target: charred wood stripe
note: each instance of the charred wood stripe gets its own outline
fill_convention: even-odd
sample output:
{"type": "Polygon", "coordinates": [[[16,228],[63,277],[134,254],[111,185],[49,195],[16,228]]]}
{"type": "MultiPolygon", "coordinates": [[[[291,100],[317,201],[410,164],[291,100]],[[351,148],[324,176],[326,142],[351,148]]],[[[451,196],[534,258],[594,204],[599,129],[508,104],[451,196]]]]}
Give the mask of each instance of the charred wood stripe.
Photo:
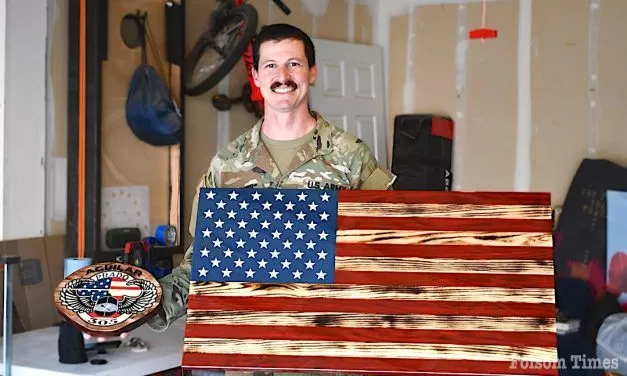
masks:
{"type": "Polygon", "coordinates": [[[190,284],[190,294],[199,295],[249,297],[315,298],[338,299],[363,299],[378,300],[383,299],[404,300],[443,301],[456,301],[460,306],[467,302],[509,302],[532,303],[554,303],[554,290],[538,288],[513,289],[501,288],[426,286],[342,285],[344,284],[334,284],[330,285],[297,283],[291,284],[264,284],[237,282],[222,283],[204,282],[190,284]]]}
{"type": "Polygon", "coordinates": [[[482,205],[518,205],[550,207],[551,203],[550,194],[546,193],[526,192],[508,192],[505,194],[498,192],[472,192],[472,195],[467,192],[443,191],[395,191],[393,195],[386,194],[385,192],[371,191],[340,191],[338,194],[338,201],[342,202],[381,203],[403,203],[412,202],[424,204],[452,204],[461,205],[465,204],[482,205]]]}
{"type": "Polygon", "coordinates": [[[338,202],[338,216],[349,217],[389,217],[412,218],[469,218],[473,219],[484,218],[495,220],[496,219],[524,219],[529,220],[533,219],[551,221],[551,206],[509,205],[437,204],[411,203],[378,203],[374,205],[370,202],[338,202]]]}
{"type": "Polygon", "coordinates": [[[507,332],[472,330],[455,331],[451,330],[410,330],[394,328],[365,328],[327,327],[323,328],[311,327],[299,327],[280,325],[264,326],[252,324],[240,324],[232,325],[208,322],[188,322],[185,329],[186,337],[193,338],[216,338],[274,340],[338,341],[372,342],[389,341],[392,337],[396,343],[446,344],[467,345],[508,345],[548,347],[553,346],[556,340],[555,333],[546,332],[542,333],[529,331],[507,332]]]}
{"type": "Polygon", "coordinates": [[[461,304],[456,301],[440,301],[435,304],[431,301],[415,301],[407,300],[399,304],[397,300],[381,299],[373,303],[371,300],[355,298],[349,299],[333,299],[317,298],[299,299],[256,296],[252,298],[227,296],[221,296],[209,293],[198,295],[195,286],[196,282],[192,282],[192,289],[187,306],[191,310],[221,310],[225,309],[238,310],[252,310],[284,312],[288,311],[311,312],[343,312],[366,313],[388,315],[404,314],[453,316],[472,315],[493,317],[497,321],[503,317],[516,316],[534,317],[544,325],[548,325],[555,320],[555,306],[551,303],[484,302],[465,302],[461,304]]]}
{"type": "MultiPolygon", "coordinates": [[[[499,335],[508,332],[535,332],[535,336],[540,332],[555,332],[555,324],[553,320],[540,320],[529,317],[502,317],[497,320],[489,316],[471,316],[455,315],[447,316],[400,314],[394,315],[366,314],[346,312],[309,312],[287,311],[280,312],[270,311],[229,310],[225,306],[225,310],[202,310],[190,309],[187,313],[187,324],[238,325],[246,325],[321,328],[335,327],[371,329],[392,328],[392,329],[409,330],[460,331],[467,332],[500,332],[486,335],[499,335]]],[[[507,341],[519,343],[511,338],[507,341]]],[[[335,338],[344,338],[341,334],[335,338]]],[[[396,336],[391,336],[387,338],[396,338],[396,336]]]]}
{"type": "Polygon", "coordinates": [[[364,243],[337,243],[335,250],[337,256],[349,257],[353,256],[368,257],[411,257],[434,258],[445,258],[489,261],[502,259],[531,260],[540,260],[553,261],[553,247],[499,246],[465,245],[464,246],[452,245],[415,245],[393,244],[379,244],[375,245],[364,243]]]}
{"type": "Polygon", "coordinates": [[[521,288],[554,288],[554,279],[553,275],[548,273],[544,275],[512,274],[504,274],[490,273],[488,276],[483,273],[474,274],[470,273],[440,272],[428,272],[430,271],[410,273],[388,272],[375,271],[366,273],[346,270],[338,270],[336,272],[335,282],[342,284],[352,284],[356,285],[371,284],[395,285],[404,286],[435,286],[484,287],[521,288]]]}
{"type": "Polygon", "coordinates": [[[350,229],[377,230],[400,230],[455,231],[482,231],[505,232],[552,232],[552,222],[549,220],[527,219],[505,219],[483,218],[453,218],[419,217],[410,218],[404,217],[386,217],[382,221],[382,217],[358,216],[346,217],[348,216],[339,216],[337,219],[337,228],[341,230],[350,229]]]}
{"type": "Polygon", "coordinates": [[[479,260],[443,259],[412,257],[335,257],[335,270],[368,272],[372,271],[406,273],[448,273],[509,274],[542,275],[554,275],[553,263],[549,261],[519,260],[479,260]]]}
{"type": "Polygon", "coordinates": [[[555,359],[556,351],[553,347],[502,345],[479,345],[433,344],[385,342],[331,341],[279,340],[204,338],[186,337],[184,341],[184,352],[191,352],[233,354],[301,356],[353,357],[374,358],[411,359],[471,360],[480,361],[505,361],[515,358],[521,361],[551,361],[555,359]]]}
{"type": "Polygon", "coordinates": [[[348,230],[337,230],[336,235],[336,243],[392,244],[415,245],[455,245],[510,246],[543,247],[552,247],[552,233],[538,232],[491,232],[469,231],[424,231],[402,230],[362,230],[350,229],[348,230]]]}
{"type": "MultiPolygon", "coordinates": [[[[438,375],[447,374],[477,374],[497,376],[516,375],[558,375],[558,367],[539,367],[533,370],[523,366],[514,366],[512,360],[494,361],[481,361],[429,359],[406,359],[358,358],[348,357],[336,358],[316,355],[308,356],[287,356],[260,354],[255,355],[189,352],[184,349],[182,364],[184,368],[201,369],[215,368],[222,369],[279,369],[283,372],[335,372],[340,369],[352,373],[372,375],[380,374],[389,376],[394,373],[403,375],[412,374],[420,374],[433,376],[436,371],[438,375]]],[[[556,362],[557,354],[553,358],[547,362],[556,362]]]]}

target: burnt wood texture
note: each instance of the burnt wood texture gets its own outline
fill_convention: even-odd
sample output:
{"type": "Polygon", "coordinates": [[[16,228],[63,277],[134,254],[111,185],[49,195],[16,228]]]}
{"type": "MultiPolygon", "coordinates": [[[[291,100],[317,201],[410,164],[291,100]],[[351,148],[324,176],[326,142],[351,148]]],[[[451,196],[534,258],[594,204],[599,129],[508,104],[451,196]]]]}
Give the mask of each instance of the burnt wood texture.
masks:
{"type": "Polygon", "coordinates": [[[266,370],[304,372],[344,372],[362,374],[419,374],[558,375],[556,342],[552,227],[550,195],[542,193],[508,193],[398,191],[340,191],[338,195],[335,255],[335,282],[331,284],[224,282],[191,281],[182,365],[187,369],[266,370]]]}

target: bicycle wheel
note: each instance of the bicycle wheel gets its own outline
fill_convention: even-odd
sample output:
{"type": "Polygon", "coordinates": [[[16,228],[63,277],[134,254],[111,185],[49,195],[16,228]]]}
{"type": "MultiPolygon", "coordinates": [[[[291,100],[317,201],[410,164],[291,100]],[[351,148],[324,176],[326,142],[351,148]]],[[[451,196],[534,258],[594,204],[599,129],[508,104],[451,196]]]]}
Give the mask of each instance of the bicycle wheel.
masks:
{"type": "Polygon", "coordinates": [[[243,5],[230,9],[228,15],[220,23],[223,27],[217,32],[214,39],[207,32],[199,38],[185,60],[184,86],[186,94],[193,96],[198,96],[210,90],[216,85],[230,72],[240,59],[247,46],[255,36],[258,22],[258,15],[256,9],[250,4],[243,5]]]}

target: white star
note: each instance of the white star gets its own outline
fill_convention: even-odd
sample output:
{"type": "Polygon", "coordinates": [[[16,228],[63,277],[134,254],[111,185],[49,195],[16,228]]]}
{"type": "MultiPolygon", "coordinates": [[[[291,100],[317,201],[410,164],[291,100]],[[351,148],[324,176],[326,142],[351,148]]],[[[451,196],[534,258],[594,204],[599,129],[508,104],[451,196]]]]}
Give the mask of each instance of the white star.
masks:
{"type": "Polygon", "coordinates": [[[292,229],[293,224],[292,222],[288,220],[285,224],[284,223],[286,229],[292,229]]]}
{"type": "Polygon", "coordinates": [[[232,271],[227,268],[222,271],[223,278],[224,277],[230,277],[230,275],[232,271]]]}
{"type": "Polygon", "coordinates": [[[269,229],[269,227],[270,223],[266,220],[263,220],[265,221],[261,223],[262,229],[269,229]]]}
{"type": "Polygon", "coordinates": [[[212,211],[208,209],[208,210],[204,212],[205,216],[205,218],[212,218],[213,213],[212,211]]]}
{"type": "Polygon", "coordinates": [[[296,215],[298,220],[304,220],[306,216],[306,214],[301,211],[297,214],[296,215]]]}
{"type": "Polygon", "coordinates": [[[270,253],[272,257],[270,258],[278,258],[278,257],[280,254],[280,252],[275,249],[270,253]]]}
{"type": "Polygon", "coordinates": [[[300,230],[294,235],[296,235],[296,239],[303,239],[303,236],[306,234],[304,233],[300,230]]]}
{"type": "Polygon", "coordinates": [[[296,271],[292,273],[295,279],[300,279],[302,274],[303,273],[298,270],[296,270],[296,271]]]}
{"type": "Polygon", "coordinates": [[[325,231],[322,231],[319,235],[320,240],[326,240],[328,235],[325,231]]]}
{"type": "Polygon", "coordinates": [[[237,222],[239,226],[239,228],[245,228],[247,224],[247,222],[242,219],[243,220],[241,220],[238,222],[237,222]]]}
{"type": "Polygon", "coordinates": [[[328,254],[323,251],[318,252],[317,254],[319,257],[319,259],[326,259],[326,255],[328,254]]]}
{"type": "Polygon", "coordinates": [[[314,243],[311,239],[310,241],[306,243],[307,247],[307,249],[314,249],[314,247],[316,243],[314,243]]]}
{"type": "Polygon", "coordinates": [[[249,268],[250,269],[245,272],[246,273],[246,277],[249,278],[253,278],[255,273],[255,271],[253,271],[253,270],[249,268]]]}
{"type": "Polygon", "coordinates": [[[304,254],[302,251],[298,250],[298,251],[294,253],[295,259],[302,259],[302,255],[304,254]]]}
{"type": "Polygon", "coordinates": [[[253,193],[252,196],[253,200],[259,200],[261,195],[257,192],[253,193]]]}
{"type": "Polygon", "coordinates": [[[314,202],[312,202],[308,205],[311,211],[315,211],[317,207],[317,204],[314,202]]]}
{"type": "Polygon", "coordinates": [[[286,206],[286,210],[293,210],[294,206],[294,205],[291,201],[289,202],[284,206],[286,206]]]}
{"type": "Polygon", "coordinates": [[[325,212],[324,212],[320,214],[321,220],[327,220],[329,215],[330,214],[328,214],[325,212]]]}
{"type": "Polygon", "coordinates": [[[246,243],[246,242],[241,239],[236,242],[237,246],[237,248],[243,248],[246,243]]]}
{"type": "Polygon", "coordinates": [[[216,239],[212,241],[214,242],[213,243],[214,247],[220,248],[219,247],[221,246],[222,242],[220,239],[216,239]]]}
{"type": "Polygon", "coordinates": [[[278,211],[273,214],[274,215],[274,219],[280,220],[282,216],[282,213],[281,213],[278,211]]]}
{"type": "Polygon", "coordinates": [[[214,222],[215,226],[218,228],[222,228],[224,223],[220,218],[218,221],[214,222]]]}
{"type": "Polygon", "coordinates": [[[213,199],[215,195],[216,194],[212,191],[208,192],[210,193],[206,193],[206,196],[208,200],[213,199]]]}
{"type": "Polygon", "coordinates": [[[308,229],[312,230],[316,228],[317,224],[315,222],[311,221],[308,225],[308,229]]]}
{"type": "Polygon", "coordinates": [[[270,204],[267,200],[266,202],[262,204],[263,208],[263,210],[270,210],[271,204],[271,202],[270,204]]]}
{"type": "Polygon", "coordinates": [[[216,204],[219,209],[224,209],[224,208],[226,204],[226,202],[225,204],[222,200],[216,204]]]}
{"type": "Polygon", "coordinates": [[[249,204],[245,201],[244,201],[239,204],[241,209],[245,210],[245,208],[246,210],[249,204]]]}
{"type": "Polygon", "coordinates": [[[233,237],[235,233],[232,229],[229,229],[229,230],[225,232],[227,238],[233,238],[233,237]]]}
{"type": "Polygon", "coordinates": [[[201,257],[208,257],[210,252],[205,246],[200,252],[201,252],[201,257]]]}
{"type": "Polygon", "coordinates": [[[238,194],[234,191],[233,191],[229,194],[230,200],[235,200],[237,198],[238,194]]]}
{"type": "Polygon", "coordinates": [[[259,244],[261,248],[266,248],[267,250],[267,245],[270,243],[264,239],[260,242],[259,243],[259,244]]]}
{"type": "Polygon", "coordinates": [[[211,259],[212,267],[218,267],[221,261],[219,259],[215,258],[212,261],[211,259]]]}
{"type": "Polygon", "coordinates": [[[284,195],[280,192],[276,193],[275,196],[276,200],[281,201],[282,201],[282,199],[284,195]]]}
{"type": "Polygon", "coordinates": [[[272,234],[274,239],[279,239],[281,234],[282,233],[277,230],[275,230],[272,234]]]}
{"type": "Polygon", "coordinates": [[[330,197],[326,192],[322,195],[321,194],[322,201],[328,201],[330,197]]]}
{"type": "Polygon", "coordinates": [[[283,267],[283,269],[289,268],[289,267],[291,264],[291,262],[286,259],[282,262],[281,263],[283,267]]]}
{"type": "Polygon", "coordinates": [[[269,272],[271,278],[275,278],[276,279],[278,275],[278,272],[277,271],[273,269],[273,270],[269,272]]]}
{"type": "Polygon", "coordinates": [[[313,269],[313,266],[316,264],[314,263],[310,260],[304,265],[306,265],[306,269],[313,269]]]}
{"type": "Polygon", "coordinates": [[[237,213],[232,210],[227,213],[229,219],[235,219],[235,217],[237,213]]]}
{"type": "Polygon", "coordinates": [[[281,244],[283,244],[285,249],[287,249],[291,248],[291,244],[293,244],[288,240],[286,240],[286,241],[281,244]]]}
{"type": "Polygon", "coordinates": [[[254,211],[250,213],[251,219],[258,219],[260,213],[258,213],[255,209],[254,211]]]}
{"type": "Polygon", "coordinates": [[[206,270],[203,266],[203,268],[198,270],[200,276],[202,277],[206,277],[209,270],[206,270]]]}
{"type": "Polygon", "coordinates": [[[265,268],[267,264],[267,260],[266,262],[263,258],[262,260],[258,261],[259,268],[265,268]]]}
{"type": "Polygon", "coordinates": [[[238,258],[239,259],[235,261],[235,263],[236,267],[241,268],[243,266],[244,262],[243,260],[242,262],[242,260],[238,258]]]}
{"type": "Polygon", "coordinates": [[[224,251],[225,257],[232,257],[232,254],[233,252],[230,248],[224,251]]]}
{"type": "Polygon", "coordinates": [[[305,194],[303,193],[305,192],[301,192],[297,197],[299,198],[299,201],[304,201],[306,199],[307,195],[305,194]]]}
{"type": "Polygon", "coordinates": [[[248,257],[250,258],[254,258],[257,252],[252,249],[251,250],[247,252],[248,257]]]}
{"type": "Polygon", "coordinates": [[[202,231],[203,235],[203,237],[210,237],[210,236],[212,232],[213,231],[210,231],[207,227],[206,229],[202,231]]]}
{"type": "Polygon", "coordinates": [[[324,278],[326,274],[325,272],[321,271],[320,271],[317,273],[316,274],[319,280],[320,279],[324,279],[324,278]]]}
{"type": "Polygon", "coordinates": [[[248,232],[249,236],[249,237],[253,238],[257,238],[256,237],[258,233],[258,232],[253,229],[252,231],[248,232]]]}

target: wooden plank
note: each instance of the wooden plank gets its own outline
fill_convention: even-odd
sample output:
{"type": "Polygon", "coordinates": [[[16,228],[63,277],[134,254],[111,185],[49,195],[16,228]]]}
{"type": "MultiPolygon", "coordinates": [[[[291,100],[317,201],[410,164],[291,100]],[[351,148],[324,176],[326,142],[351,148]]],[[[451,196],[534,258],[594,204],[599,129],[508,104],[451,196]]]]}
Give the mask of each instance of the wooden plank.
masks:
{"type": "Polygon", "coordinates": [[[427,192],[286,190],[208,189],[201,193],[184,347],[183,367],[191,369],[259,369],[280,371],[430,374],[434,369],[447,374],[474,373],[501,375],[529,373],[519,364],[541,364],[533,373],[557,375],[552,229],[549,195],[536,193],[427,192]]]}

